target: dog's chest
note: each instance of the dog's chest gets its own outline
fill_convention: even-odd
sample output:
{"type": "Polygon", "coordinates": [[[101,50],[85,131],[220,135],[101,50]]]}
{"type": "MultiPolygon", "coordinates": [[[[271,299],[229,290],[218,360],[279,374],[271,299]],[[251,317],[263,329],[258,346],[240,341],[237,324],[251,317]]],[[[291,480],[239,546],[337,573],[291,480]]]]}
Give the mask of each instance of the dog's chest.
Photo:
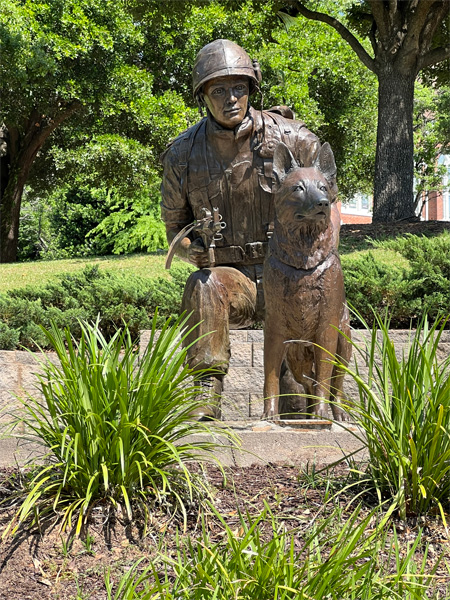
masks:
{"type": "MultiPolygon", "coordinates": [[[[318,267],[309,271],[295,269],[283,263],[271,256],[265,262],[263,279],[266,304],[266,318],[276,319],[282,329],[287,329],[293,333],[297,332],[299,335],[311,337],[318,328],[323,320],[327,319],[329,310],[336,310],[336,290],[342,287],[338,284],[342,279],[342,273],[339,258],[333,253],[318,267]]],[[[343,302],[339,297],[338,302],[343,302]]]]}

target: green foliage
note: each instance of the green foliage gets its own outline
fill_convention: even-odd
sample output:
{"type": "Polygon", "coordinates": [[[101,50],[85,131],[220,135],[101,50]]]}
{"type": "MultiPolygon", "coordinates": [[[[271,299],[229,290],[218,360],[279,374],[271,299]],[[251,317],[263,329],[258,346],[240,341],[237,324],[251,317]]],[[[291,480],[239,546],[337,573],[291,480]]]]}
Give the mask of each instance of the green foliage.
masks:
{"type": "Polygon", "coordinates": [[[2,91],[2,118],[7,125],[21,126],[21,120],[29,117],[33,110],[38,109],[39,115],[54,116],[64,109],[65,104],[75,99],[86,104],[103,101],[114,105],[126,92],[125,83],[132,85],[136,76],[140,80],[150,76],[133,66],[130,59],[144,40],[123,1],[97,0],[4,0],[1,13],[0,28],[2,44],[1,63],[3,80],[6,84],[2,91]]]}
{"type": "Polygon", "coordinates": [[[410,333],[410,348],[401,353],[389,336],[389,321],[381,319],[375,312],[373,330],[359,317],[366,330],[365,343],[361,347],[355,342],[351,342],[354,349],[368,369],[368,375],[363,374],[358,367],[344,367],[345,372],[356,382],[359,394],[359,402],[349,403],[344,407],[360,428],[359,432],[352,432],[368,451],[368,466],[360,481],[375,490],[380,501],[388,500],[404,519],[409,515],[422,515],[438,507],[446,524],[444,511],[448,509],[450,492],[450,356],[443,360],[439,358],[438,345],[447,320],[437,319],[430,327],[426,318],[418,324],[416,331],[410,333]]]}
{"type": "MultiPolygon", "coordinates": [[[[324,24],[300,18],[294,19],[280,12],[287,31],[277,31],[274,36],[279,44],[267,47],[266,55],[270,66],[274,71],[278,80],[270,89],[270,102],[291,104],[298,115],[322,140],[330,143],[336,158],[340,193],[343,200],[350,198],[357,192],[371,193],[375,157],[377,106],[376,78],[355,57],[353,52],[336,31],[324,24]]],[[[320,11],[329,13],[342,20],[349,2],[333,2],[321,2],[320,11]]]]}
{"type": "MultiPolygon", "coordinates": [[[[351,256],[342,256],[341,260],[344,272],[344,278],[347,301],[358,310],[370,323],[373,317],[373,308],[379,315],[388,310],[396,327],[409,326],[411,319],[415,317],[421,308],[421,298],[415,298],[410,302],[404,297],[409,284],[406,271],[393,265],[388,265],[376,259],[375,255],[371,251],[351,256]]],[[[353,319],[351,324],[356,325],[353,319]]]]}
{"type": "Polygon", "coordinates": [[[446,87],[438,89],[434,87],[429,88],[417,83],[415,96],[414,119],[414,126],[415,150],[414,154],[415,174],[415,192],[416,200],[419,211],[424,203],[428,201],[430,191],[445,191],[443,184],[443,177],[446,172],[445,166],[439,163],[439,156],[448,154],[450,150],[450,89],[446,87]]]}
{"type": "Polygon", "coordinates": [[[14,425],[28,433],[16,433],[18,438],[32,440],[41,444],[48,458],[48,462],[36,468],[24,490],[20,490],[21,506],[2,536],[13,533],[28,519],[38,523],[40,518],[53,514],[62,519],[62,528],[70,527],[76,518],[75,534],[79,534],[94,505],[108,503],[121,507],[131,520],[136,509],[147,517],[149,508],[155,502],[172,510],[180,510],[186,520],[186,503],[206,493],[204,479],[189,472],[188,463],[198,459],[217,462],[213,452],[217,444],[201,436],[195,441],[187,441],[186,436],[197,433],[211,433],[211,426],[190,419],[190,414],[202,405],[199,380],[209,371],[193,370],[186,366],[186,350],[181,347],[182,341],[187,334],[185,318],[165,322],[158,336],[156,315],[153,319],[149,346],[139,361],[129,329],[118,330],[108,342],[96,324],[80,323],[81,338],[78,343],[67,328],[63,331],[55,324],[43,332],[58,359],[56,364],[43,355],[40,362],[43,372],[39,377],[39,389],[43,399],[29,395],[21,401],[21,412],[14,425]]]}
{"type": "MultiPolygon", "coordinates": [[[[356,308],[366,322],[372,323],[374,318],[372,308],[378,314],[383,314],[388,310],[394,328],[409,327],[412,322],[416,324],[425,314],[434,319],[437,315],[448,312],[450,304],[450,232],[444,232],[438,236],[430,237],[411,235],[380,241],[372,241],[372,246],[396,251],[409,262],[409,268],[403,268],[393,264],[389,265],[377,260],[371,251],[354,256],[341,256],[344,272],[346,292],[349,303],[356,308]]],[[[356,319],[353,324],[358,324],[356,319]]]]}
{"type": "Polygon", "coordinates": [[[99,254],[100,246],[87,239],[87,234],[108,214],[108,195],[104,190],[84,187],[60,189],[49,201],[51,209],[48,214],[49,228],[46,235],[48,242],[47,247],[40,255],[47,258],[83,256],[95,254],[99,254]]]}
{"type": "Polygon", "coordinates": [[[366,530],[375,512],[361,519],[360,510],[356,509],[337,533],[331,533],[340,516],[338,510],[320,523],[316,523],[303,535],[297,530],[289,531],[266,509],[255,518],[248,515],[246,519],[240,514],[239,532],[233,531],[219,513],[213,508],[214,516],[219,519],[223,528],[224,540],[218,543],[211,541],[206,523],[202,521],[202,536],[200,540],[178,539],[178,551],[176,555],[161,554],[160,559],[139,573],[143,561],[138,561],[121,579],[114,595],[110,574],[106,574],[105,581],[108,600],[228,600],[235,597],[244,600],[291,600],[329,599],[352,600],[359,598],[378,600],[385,598],[392,600],[421,600],[431,585],[436,566],[425,576],[426,558],[419,565],[414,565],[414,554],[420,543],[420,535],[403,556],[399,550],[397,541],[389,543],[381,525],[377,524],[373,533],[367,535],[366,530]],[[396,560],[397,572],[389,575],[389,562],[396,560]],[[261,532],[269,528],[267,537],[261,532]]]}
{"type": "Polygon", "coordinates": [[[101,249],[103,253],[125,254],[142,251],[153,252],[167,247],[165,225],[161,220],[159,207],[160,199],[159,186],[160,180],[156,179],[155,183],[146,187],[138,193],[132,201],[125,199],[111,205],[111,211],[88,235],[101,249]]]}
{"type": "Polygon", "coordinates": [[[5,329],[1,338],[10,350],[14,340],[24,346],[32,349],[38,346],[45,348],[49,347],[49,339],[43,333],[39,326],[49,327],[52,322],[59,328],[70,327],[74,336],[81,335],[80,319],[95,321],[100,315],[102,332],[108,339],[115,335],[116,330],[126,323],[132,336],[137,337],[139,331],[150,327],[153,317],[157,313],[157,323],[160,327],[168,317],[178,315],[185,281],[191,270],[188,266],[180,265],[171,269],[172,276],[170,280],[162,278],[146,279],[101,271],[97,266],[87,267],[80,273],[62,275],[60,279],[41,288],[22,288],[0,296],[0,321],[5,329]]]}
{"type": "Polygon", "coordinates": [[[20,335],[18,330],[9,327],[7,324],[0,322],[0,348],[6,350],[13,350],[18,346],[19,342],[19,337],[20,335]]]}
{"type": "Polygon", "coordinates": [[[394,250],[409,260],[410,269],[406,275],[403,296],[405,303],[416,303],[420,308],[418,314],[423,315],[427,314],[433,318],[442,313],[447,313],[450,305],[450,232],[446,231],[438,236],[428,238],[424,236],[408,235],[392,240],[386,240],[374,243],[375,246],[394,250]]]}

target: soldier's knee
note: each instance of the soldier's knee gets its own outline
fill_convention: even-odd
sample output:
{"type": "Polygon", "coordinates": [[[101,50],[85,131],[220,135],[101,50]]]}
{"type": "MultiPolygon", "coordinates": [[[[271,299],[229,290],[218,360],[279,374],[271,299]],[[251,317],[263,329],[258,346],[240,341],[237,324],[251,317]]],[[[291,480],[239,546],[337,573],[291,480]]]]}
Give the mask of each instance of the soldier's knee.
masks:
{"type": "Polygon", "coordinates": [[[183,310],[187,310],[188,312],[201,310],[204,307],[209,306],[212,310],[216,303],[216,299],[218,300],[227,292],[220,284],[220,278],[214,269],[201,269],[191,274],[187,280],[183,294],[182,305],[183,310]]]}

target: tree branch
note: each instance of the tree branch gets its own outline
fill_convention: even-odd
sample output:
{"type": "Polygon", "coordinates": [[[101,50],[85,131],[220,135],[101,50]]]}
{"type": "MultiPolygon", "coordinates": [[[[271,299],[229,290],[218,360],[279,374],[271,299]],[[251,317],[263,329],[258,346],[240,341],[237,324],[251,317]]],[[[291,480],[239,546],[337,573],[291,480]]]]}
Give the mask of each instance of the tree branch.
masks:
{"type": "Polygon", "coordinates": [[[438,63],[450,58],[450,44],[449,46],[437,48],[432,50],[419,59],[418,64],[417,70],[419,71],[434,64],[438,63]]]}
{"type": "Polygon", "coordinates": [[[340,35],[350,46],[364,65],[370,70],[375,73],[377,72],[375,61],[367,52],[357,39],[341,22],[327,14],[310,10],[297,0],[294,4],[295,7],[301,15],[311,20],[321,21],[334,28],[340,35]]]}
{"type": "Polygon", "coordinates": [[[441,4],[434,5],[430,10],[424,23],[423,28],[420,34],[420,50],[425,54],[431,46],[436,29],[440,26],[445,17],[450,13],[450,3],[446,2],[442,2],[441,4]]]}
{"type": "Polygon", "coordinates": [[[387,22],[386,23],[387,14],[385,10],[384,3],[377,0],[369,0],[369,4],[371,9],[372,14],[378,28],[380,35],[380,41],[387,41],[389,37],[389,26],[387,22]]]}
{"type": "Polygon", "coordinates": [[[419,37],[423,27],[426,22],[431,9],[436,2],[436,0],[421,0],[413,10],[411,10],[411,15],[409,19],[409,29],[408,34],[409,36],[413,35],[419,37]]]}
{"type": "Polygon", "coordinates": [[[378,50],[376,38],[377,24],[374,18],[372,16],[372,24],[368,35],[375,57],[376,55],[378,50]]]}
{"type": "Polygon", "coordinates": [[[51,134],[61,123],[67,119],[83,105],[77,99],[66,106],[56,114],[54,118],[50,119],[46,125],[41,126],[33,131],[37,124],[32,120],[30,127],[31,131],[27,133],[27,135],[31,134],[32,140],[29,144],[28,150],[33,156],[33,158],[51,134]]]}

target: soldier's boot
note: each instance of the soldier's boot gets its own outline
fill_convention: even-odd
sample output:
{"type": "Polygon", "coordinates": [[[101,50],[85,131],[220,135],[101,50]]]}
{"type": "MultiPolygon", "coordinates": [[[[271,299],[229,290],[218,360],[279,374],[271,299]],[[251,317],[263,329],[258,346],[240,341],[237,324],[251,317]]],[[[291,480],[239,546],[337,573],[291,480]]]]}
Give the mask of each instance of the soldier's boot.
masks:
{"type": "Polygon", "coordinates": [[[207,377],[200,382],[202,387],[201,398],[204,404],[191,412],[191,416],[197,420],[204,421],[219,419],[221,415],[220,406],[220,402],[223,386],[223,375],[215,375],[207,377]]]}

